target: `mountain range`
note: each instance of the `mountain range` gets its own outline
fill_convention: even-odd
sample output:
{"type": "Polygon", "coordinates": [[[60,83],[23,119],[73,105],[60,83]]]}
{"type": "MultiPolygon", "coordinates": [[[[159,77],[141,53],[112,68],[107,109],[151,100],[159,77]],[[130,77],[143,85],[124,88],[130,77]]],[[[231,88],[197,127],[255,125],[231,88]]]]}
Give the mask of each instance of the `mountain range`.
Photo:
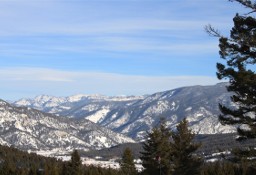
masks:
{"type": "Polygon", "coordinates": [[[63,117],[47,113],[42,112],[38,110],[26,107],[16,107],[0,99],[0,144],[12,146],[24,150],[52,152],[54,154],[69,152],[75,149],[89,150],[92,149],[99,149],[109,147],[123,143],[134,142],[132,139],[120,134],[114,132],[109,129],[100,126],[86,119],[79,119],[63,117]]]}
{"type": "Polygon", "coordinates": [[[21,99],[12,104],[16,106],[23,106],[36,109],[41,111],[70,119],[75,119],[81,123],[88,120],[113,131],[130,137],[138,141],[143,140],[147,131],[150,131],[159,121],[160,117],[165,117],[169,127],[174,129],[177,123],[181,120],[186,117],[190,123],[190,127],[198,134],[205,134],[228,133],[236,131],[234,127],[221,125],[218,119],[219,112],[218,105],[220,103],[230,106],[234,106],[230,100],[230,94],[226,89],[227,83],[220,83],[212,86],[198,86],[184,87],[157,93],[151,95],[137,96],[121,96],[111,97],[100,95],[78,95],[67,97],[57,97],[44,95],[38,96],[33,99],[21,99]]]}

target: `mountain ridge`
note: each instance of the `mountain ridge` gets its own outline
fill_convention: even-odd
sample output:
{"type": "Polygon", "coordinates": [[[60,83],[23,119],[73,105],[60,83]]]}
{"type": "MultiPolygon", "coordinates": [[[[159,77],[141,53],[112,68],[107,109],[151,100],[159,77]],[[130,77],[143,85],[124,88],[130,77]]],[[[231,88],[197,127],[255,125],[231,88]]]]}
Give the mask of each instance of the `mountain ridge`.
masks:
{"type": "Polygon", "coordinates": [[[106,128],[100,126],[86,119],[76,120],[78,119],[64,117],[42,112],[38,110],[26,107],[16,107],[0,99],[0,143],[6,145],[16,147],[23,150],[41,151],[43,150],[47,151],[54,150],[57,152],[62,152],[71,151],[74,149],[81,149],[85,150],[107,148],[122,143],[133,142],[135,141],[121,134],[112,131],[106,128]]]}
{"type": "MultiPolygon", "coordinates": [[[[219,103],[223,103],[226,105],[233,105],[230,100],[230,94],[226,89],[227,83],[219,83],[219,84],[207,86],[193,86],[183,87],[156,93],[150,95],[128,98],[123,96],[118,98],[114,97],[101,96],[93,97],[80,95],[80,100],[71,102],[73,101],[68,100],[51,107],[50,108],[52,101],[45,101],[39,105],[35,102],[25,106],[30,107],[35,107],[46,112],[52,113],[70,118],[87,119],[116,132],[124,134],[138,141],[144,139],[146,132],[152,129],[152,127],[156,125],[161,117],[166,117],[169,128],[175,128],[176,124],[185,117],[187,118],[190,123],[190,127],[197,133],[203,134],[226,133],[233,132],[235,131],[234,127],[221,125],[218,120],[219,111],[218,106],[219,103]]],[[[18,106],[22,103],[26,104],[27,101],[17,101],[13,103],[18,106]]]]}

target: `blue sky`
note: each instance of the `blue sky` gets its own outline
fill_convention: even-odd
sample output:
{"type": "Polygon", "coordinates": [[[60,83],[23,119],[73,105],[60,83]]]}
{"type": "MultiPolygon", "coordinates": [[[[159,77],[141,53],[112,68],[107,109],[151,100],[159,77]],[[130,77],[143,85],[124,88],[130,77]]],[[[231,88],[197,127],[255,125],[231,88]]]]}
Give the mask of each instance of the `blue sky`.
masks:
{"type": "Polygon", "coordinates": [[[0,7],[0,85],[1,98],[7,100],[16,100],[23,97],[32,97],[42,94],[61,96],[66,96],[76,94],[132,95],[148,94],[160,91],[168,90],[182,86],[214,84],[218,82],[215,75],[216,70],[215,65],[220,59],[218,53],[218,39],[208,36],[204,30],[204,25],[211,24],[220,30],[223,34],[227,35],[232,26],[232,19],[237,12],[244,13],[245,9],[237,3],[232,3],[227,0],[10,0],[0,0],[0,7]]]}

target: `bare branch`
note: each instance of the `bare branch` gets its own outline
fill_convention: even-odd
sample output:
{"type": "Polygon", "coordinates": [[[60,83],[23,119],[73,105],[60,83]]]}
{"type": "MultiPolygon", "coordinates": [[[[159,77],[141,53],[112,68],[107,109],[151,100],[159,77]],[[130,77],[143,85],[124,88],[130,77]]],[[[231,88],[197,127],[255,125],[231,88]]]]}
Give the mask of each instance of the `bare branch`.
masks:
{"type": "Polygon", "coordinates": [[[247,8],[253,9],[253,11],[248,14],[255,12],[256,8],[256,2],[252,2],[252,0],[230,0],[228,1],[234,2],[234,1],[239,3],[246,7],[247,8]]]}
{"type": "Polygon", "coordinates": [[[252,13],[255,13],[256,11],[256,10],[254,10],[248,13],[244,14],[246,16],[252,13]]]}
{"type": "Polygon", "coordinates": [[[215,29],[214,27],[209,24],[207,25],[206,25],[204,29],[205,29],[206,33],[207,33],[211,36],[216,37],[220,37],[218,38],[222,37],[219,30],[215,29]]]}

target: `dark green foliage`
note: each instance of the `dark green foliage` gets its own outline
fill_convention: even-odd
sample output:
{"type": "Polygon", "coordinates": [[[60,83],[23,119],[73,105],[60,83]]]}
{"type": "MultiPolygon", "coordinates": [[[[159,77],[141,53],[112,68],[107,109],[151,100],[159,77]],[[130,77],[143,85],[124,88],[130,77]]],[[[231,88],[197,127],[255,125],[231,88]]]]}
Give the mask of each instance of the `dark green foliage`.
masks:
{"type": "MultiPolygon", "coordinates": [[[[217,63],[217,77],[220,79],[229,79],[229,84],[226,89],[234,94],[231,97],[231,101],[235,103],[237,107],[227,107],[221,104],[219,106],[220,110],[222,114],[219,117],[222,124],[235,125],[240,125],[237,130],[240,136],[239,140],[243,140],[249,138],[256,138],[256,76],[255,72],[256,54],[256,19],[248,14],[254,13],[256,9],[256,2],[251,0],[229,0],[231,1],[235,1],[241,4],[245,7],[252,10],[247,14],[242,16],[238,14],[233,18],[234,26],[230,32],[230,37],[221,36],[217,30],[214,30],[210,25],[207,29],[212,35],[220,37],[219,40],[220,55],[224,62],[225,63],[217,63]]],[[[230,161],[218,161],[214,163],[205,163],[201,172],[201,175],[215,174],[224,175],[251,175],[256,174],[255,161],[251,161],[255,156],[255,152],[254,148],[252,149],[243,148],[243,149],[240,148],[232,151],[231,158],[227,159],[230,161]]]]}
{"type": "MultiPolygon", "coordinates": [[[[229,79],[229,86],[227,86],[227,91],[233,92],[233,96],[231,96],[231,100],[236,104],[236,107],[227,107],[221,104],[219,106],[222,114],[219,117],[222,124],[239,125],[237,131],[240,137],[238,140],[243,140],[249,138],[256,138],[256,76],[255,72],[256,54],[256,20],[254,16],[249,16],[249,14],[254,13],[256,9],[256,5],[255,1],[249,0],[230,0],[235,1],[252,10],[252,11],[245,15],[240,15],[238,14],[233,18],[234,26],[230,32],[230,37],[221,36],[219,40],[220,56],[225,61],[224,64],[220,63],[217,63],[217,77],[220,79],[229,79]]],[[[233,161],[238,162],[246,161],[250,158],[255,157],[256,153],[254,149],[241,148],[243,149],[233,151],[234,156],[233,161]]]]}
{"type": "Polygon", "coordinates": [[[4,146],[0,146],[0,175],[13,175],[11,174],[20,175],[26,175],[30,174],[35,175],[41,174],[45,175],[49,174],[52,175],[56,175],[61,174],[59,170],[61,166],[61,161],[59,161],[53,158],[48,158],[31,153],[30,154],[11,147],[4,146]]]}
{"type": "Polygon", "coordinates": [[[172,155],[172,162],[174,169],[174,175],[184,175],[199,174],[202,161],[199,157],[195,155],[195,153],[201,145],[202,144],[194,143],[194,140],[195,134],[191,133],[193,132],[188,128],[188,121],[184,118],[177,126],[177,131],[173,132],[172,135],[171,147],[172,155]]]}
{"type": "Polygon", "coordinates": [[[171,170],[172,170],[170,165],[171,149],[170,143],[171,131],[168,129],[164,120],[161,120],[160,124],[154,128],[153,129],[147,136],[147,140],[143,143],[143,152],[141,152],[141,158],[143,167],[145,168],[144,173],[148,175],[155,175],[160,173],[161,170],[162,174],[168,175],[171,174],[171,170]]]}
{"type": "Polygon", "coordinates": [[[135,166],[133,153],[132,152],[130,148],[126,148],[123,153],[121,162],[120,163],[120,169],[122,173],[122,174],[127,175],[136,175],[137,173],[135,166]]]}
{"type": "Polygon", "coordinates": [[[205,164],[201,171],[201,175],[235,175],[235,171],[237,171],[237,167],[234,166],[234,164],[228,162],[218,161],[217,162],[209,163],[205,163],[205,164]]]}
{"type": "Polygon", "coordinates": [[[177,131],[171,131],[166,125],[166,124],[163,120],[160,125],[153,129],[151,133],[148,134],[148,140],[143,144],[144,151],[141,158],[143,162],[142,164],[145,169],[144,174],[150,175],[157,174],[164,174],[168,175],[171,174],[180,175],[184,175],[199,174],[202,161],[198,156],[194,155],[197,150],[201,145],[201,144],[194,143],[194,139],[195,135],[188,128],[188,123],[186,119],[183,119],[177,126],[177,131]]]}
{"type": "MultiPolygon", "coordinates": [[[[224,106],[220,103],[220,109],[222,113],[219,118],[223,124],[242,124],[247,127],[242,127],[238,128],[238,132],[241,137],[246,138],[256,138],[256,76],[255,72],[256,54],[256,19],[251,16],[242,16],[238,14],[233,18],[234,26],[231,31],[230,37],[220,37],[219,41],[220,53],[221,58],[226,62],[224,64],[220,63],[217,63],[217,77],[220,79],[229,79],[229,85],[227,88],[227,90],[235,94],[230,98],[237,106],[237,108],[231,108],[224,106]]],[[[256,2],[248,1],[234,0],[253,10],[254,4],[256,2]]]]}
{"type": "MultiPolygon", "coordinates": [[[[64,175],[68,172],[71,165],[71,161],[65,162],[60,161],[53,158],[49,158],[37,155],[33,153],[29,154],[25,152],[17,150],[17,149],[4,146],[0,146],[0,175],[27,175],[31,174],[34,175],[64,175]]],[[[201,168],[201,175],[252,175],[256,174],[256,166],[255,162],[244,159],[243,160],[243,156],[241,160],[233,161],[218,161],[213,163],[209,162],[210,163],[205,162],[201,168]]],[[[99,167],[82,165],[81,170],[83,175],[124,175],[124,173],[120,171],[114,169],[108,168],[107,169],[99,167]]],[[[233,150],[234,154],[238,156],[247,154],[245,149],[241,154],[240,150],[233,150]]],[[[161,172],[156,171],[155,175],[157,175],[161,172]]],[[[147,174],[145,172],[138,174],[147,174]]],[[[163,171],[161,175],[164,175],[163,171]]]]}
{"type": "Polygon", "coordinates": [[[2,169],[1,174],[4,175],[15,175],[17,170],[16,171],[16,166],[12,160],[11,160],[7,157],[3,163],[2,165],[2,169]]]}
{"type": "MultiPolygon", "coordinates": [[[[234,133],[226,133],[224,134],[201,134],[195,135],[195,142],[203,143],[202,144],[202,146],[195,152],[200,154],[203,153],[208,155],[214,153],[218,152],[220,150],[231,150],[234,148],[240,148],[254,146],[256,143],[256,139],[250,139],[244,140],[241,142],[237,142],[236,139],[236,134],[234,133]]],[[[127,147],[129,147],[132,151],[135,158],[136,159],[138,159],[141,155],[139,153],[143,151],[142,144],[143,143],[134,143],[130,144],[125,144],[114,146],[110,148],[106,148],[101,150],[94,150],[87,152],[79,151],[81,157],[88,157],[93,158],[97,156],[103,157],[99,160],[108,160],[113,158],[118,157],[123,154],[123,150],[127,147]]]]}
{"type": "Polygon", "coordinates": [[[107,169],[99,167],[92,166],[88,166],[88,168],[87,166],[85,170],[84,168],[84,175],[124,175],[121,173],[117,170],[109,168],[107,169]]]}
{"type": "Polygon", "coordinates": [[[256,171],[255,164],[252,164],[245,161],[246,162],[241,162],[240,164],[234,163],[228,161],[224,161],[218,160],[220,161],[212,162],[208,162],[203,165],[200,175],[255,175],[256,173],[256,171]]]}
{"type": "Polygon", "coordinates": [[[65,162],[51,158],[45,157],[32,153],[24,152],[14,148],[0,145],[0,175],[67,175],[65,174],[72,175],[80,174],[83,175],[122,175],[118,170],[110,169],[106,169],[99,167],[82,165],[81,162],[80,157],[77,151],[74,151],[72,154],[73,159],[68,162],[65,162]]]}
{"type": "Polygon", "coordinates": [[[74,150],[72,154],[71,155],[71,160],[70,164],[71,174],[74,175],[81,175],[82,173],[81,169],[82,165],[82,163],[80,157],[80,156],[77,150],[74,150]]]}

